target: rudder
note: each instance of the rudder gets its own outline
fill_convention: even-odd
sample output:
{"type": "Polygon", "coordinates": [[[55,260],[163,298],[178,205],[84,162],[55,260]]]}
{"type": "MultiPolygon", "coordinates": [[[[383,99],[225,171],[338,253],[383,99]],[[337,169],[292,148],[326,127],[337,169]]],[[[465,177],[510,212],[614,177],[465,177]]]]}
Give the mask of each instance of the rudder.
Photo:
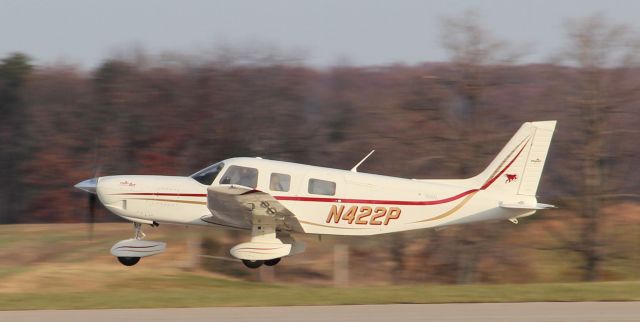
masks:
{"type": "Polygon", "coordinates": [[[556,124],[556,121],[547,121],[543,122],[532,122],[533,139],[529,149],[529,153],[525,159],[526,164],[519,187],[518,192],[519,195],[524,195],[535,196],[536,194],[552,138],[556,124]]]}

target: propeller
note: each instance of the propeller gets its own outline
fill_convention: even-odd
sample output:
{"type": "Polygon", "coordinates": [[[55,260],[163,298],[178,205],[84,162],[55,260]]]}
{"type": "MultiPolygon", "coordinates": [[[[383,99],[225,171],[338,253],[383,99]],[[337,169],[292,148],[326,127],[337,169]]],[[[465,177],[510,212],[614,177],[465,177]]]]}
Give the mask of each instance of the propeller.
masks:
{"type": "Polygon", "coordinates": [[[97,202],[97,198],[96,191],[99,177],[94,177],[94,178],[83,181],[75,185],[74,187],[89,193],[88,198],[88,212],[86,218],[88,233],[87,231],[88,237],[91,241],[93,239],[93,235],[95,219],[95,213],[97,202]]]}
{"type": "Polygon", "coordinates": [[[95,216],[96,207],[98,199],[96,194],[97,192],[97,186],[99,178],[100,166],[98,165],[99,161],[98,144],[98,140],[96,137],[94,144],[94,171],[92,179],[85,180],[75,185],[74,187],[80,189],[89,193],[88,198],[88,212],[86,217],[87,227],[87,233],[89,240],[93,239],[94,232],[95,216]]]}
{"type": "Polygon", "coordinates": [[[88,203],[88,216],[87,220],[89,224],[88,231],[89,240],[93,240],[94,229],[95,217],[95,211],[97,202],[97,198],[96,194],[89,194],[88,203]]]}

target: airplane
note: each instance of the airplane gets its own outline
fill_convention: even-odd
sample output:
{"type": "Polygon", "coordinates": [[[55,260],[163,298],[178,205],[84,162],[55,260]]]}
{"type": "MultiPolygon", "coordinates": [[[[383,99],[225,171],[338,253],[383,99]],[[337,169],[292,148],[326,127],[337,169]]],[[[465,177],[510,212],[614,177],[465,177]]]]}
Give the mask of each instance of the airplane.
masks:
{"type": "Polygon", "coordinates": [[[357,172],[357,168],[371,155],[372,151],[350,170],[337,169],[248,157],[231,158],[211,165],[189,176],[123,175],[97,177],[80,182],[75,187],[95,195],[109,211],[134,223],[134,238],[118,241],[110,251],[124,265],[133,266],[142,258],[162,253],[167,248],[164,242],[146,240],[141,228],[144,223],[155,227],[161,223],[203,226],[250,231],[251,239],[232,248],[229,253],[250,268],[277,265],[282,258],[304,252],[305,244],[294,239],[294,234],[335,235],[374,235],[421,229],[436,228],[487,221],[509,220],[518,224],[518,219],[555,206],[537,202],[536,193],[557,121],[525,122],[484,171],[473,177],[465,179],[409,179],[357,172]]]}

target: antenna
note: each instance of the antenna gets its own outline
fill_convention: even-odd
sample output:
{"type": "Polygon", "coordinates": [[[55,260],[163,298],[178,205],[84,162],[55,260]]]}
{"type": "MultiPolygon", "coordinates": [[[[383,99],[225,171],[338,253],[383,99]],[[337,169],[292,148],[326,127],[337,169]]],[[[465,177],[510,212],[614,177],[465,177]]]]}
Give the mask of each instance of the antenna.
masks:
{"type": "Polygon", "coordinates": [[[353,172],[357,172],[357,168],[370,156],[376,151],[374,150],[373,150],[368,154],[359,162],[349,171],[353,172]]]}

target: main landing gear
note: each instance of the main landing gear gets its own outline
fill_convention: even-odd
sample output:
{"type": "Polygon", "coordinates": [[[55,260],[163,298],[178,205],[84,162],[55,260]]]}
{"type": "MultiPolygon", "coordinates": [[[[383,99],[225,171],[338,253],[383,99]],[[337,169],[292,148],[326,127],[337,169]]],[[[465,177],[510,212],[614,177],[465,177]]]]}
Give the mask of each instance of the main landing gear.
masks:
{"type": "Polygon", "coordinates": [[[120,241],[111,248],[112,255],[116,256],[120,263],[126,266],[132,266],[138,263],[142,257],[152,256],[164,252],[166,245],[164,242],[160,242],[143,240],[145,236],[141,229],[141,223],[134,223],[134,238],[120,241]]]}
{"type": "Polygon", "coordinates": [[[289,256],[304,251],[304,244],[295,241],[288,232],[276,231],[277,225],[276,217],[270,216],[254,215],[252,224],[251,241],[234,246],[230,251],[231,255],[236,258],[241,259],[244,265],[249,268],[254,269],[258,268],[263,265],[270,266],[274,266],[278,264],[283,257],[289,256]]]}
{"type": "Polygon", "coordinates": [[[281,260],[281,258],[274,258],[276,259],[272,259],[264,261],[264,265],[269,266],[274,266],[280,262],[281,260]]]}
{"type": "Polygon", "coordinates": [[[264,265],[269,266],[274,266],[280,262],[282,258],[274,258],[276,259],[262,260],[251,260],[243,259],[242,261],[245,266],[249,268],[254,269],[258,268],[264,264],[264,265]]]}

